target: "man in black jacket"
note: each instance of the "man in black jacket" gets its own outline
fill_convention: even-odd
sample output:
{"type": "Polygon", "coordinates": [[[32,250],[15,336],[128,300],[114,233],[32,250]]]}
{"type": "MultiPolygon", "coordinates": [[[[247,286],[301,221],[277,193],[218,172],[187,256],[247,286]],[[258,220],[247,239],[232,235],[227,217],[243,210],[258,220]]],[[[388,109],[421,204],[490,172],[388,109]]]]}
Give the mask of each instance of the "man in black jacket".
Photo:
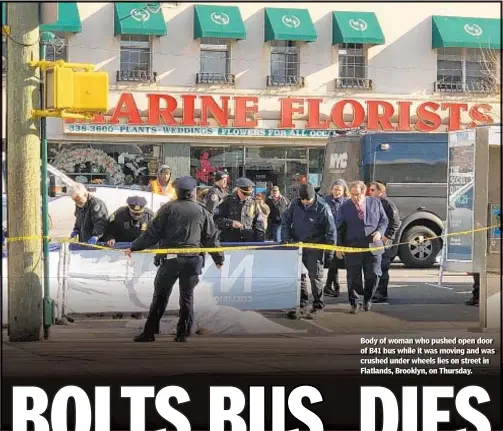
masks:
{"type": "Polygon", "coordinates": [[[220,171],[215,174],[213,187],[208,192],[206,200],[206,209],[213,215],[214,215],[218,207],[228,195],[226,188],[227,188],[228,176],[227,172],[220,171]]]}
{"type": "Polygon", "coordinates": [[[76,205],[75,214],[76,219],[74,228],[71,234],[72,239],[78,237],[78,241],[82,243],[96,244],[103,236],[106,230],[108,223],[108,212],[105,203],[97,197],[91,196],[83,184],[77,183],[70,190],[71,196],[76,205]]]}
{"type": "MultiPolygon", "coordinates": [[[[284,214],[281,233],[283,242],[299,242],[336,245],[336,235],[335,222],[331,211],[327,204],[316,195],[313,185],[309,184],[302,184],[299,188],[299,198],[294,200],[284,214]]],[[[301,274],[301,288],[300,309],[288,312],[288,318],[295,319],[306,317],[312,319],[319,317],[323,312],[324,307],[323,294],[323,282],[322,284],[324,253],[327,260],[333,259],[334,251],[325,254],[323,250],[311,249],[302,249],[302,262],[308,272],[313,298],[313,307],[308,313],[308,295],[306,275],[301,274]]]]}
{"type": "MultiPolygon", "coordinates": [[[[401,224],[397,207],[392,201],[387,198],[385,185],[379,182],[373,182],[370,186],[371,195],[376,198],[380,199],[381,203],[388,218],[388,225],[385,233],[383,239],[384,244],[388,245],[393,243],[396,234],[401,224]]],[[[385,250],[382,256],[381,267],[382,273],[378,287],[372,301],[377,303],[387,301],[388,297],[389,270],[391,262],[391,257],[394,249],[390,247],[385,250]]]]}
{"type": "MultiPolygon", "coordinates": [[[[131,257],[132,252],[144,250],[157,244],[160,249],[190,249],[218,247],[218,234],[211,215],[204,206],[196,202],[195,190],[197,185],[196,179],[190,177],[182,177],[176,183],[175,189],[177,199],[163,205],[145,232],[132,243],[131,248],[125,251],[126,256],[131,257]]],[[[148,317],[143,332],[135,338],[134,342],[150,342],[155,341],[155,334],[158,329],[159,323],[166,309],[174,285],[179,279],[180,299],[180,310],[175,341],[184,343],[191,334],[194,319],[193,300],[194,289],[197,284],[204,265],[204,255],[197,251],[192,253],[171,254],[160,256],[159,267],[154,283],[154,294],[148,317]]],[[[224,253],[210,253],[217,268],[221,268],[224,262],[224,253]]]]}
{"type": "Polygon", "coordinates": [[[273,242],[281,242],[281,228],[282,218],[284,213],[287,209],[290,203],[287,198],[282,195],[278,186],[272,186],[270,196],[267,198],[266,203],[269,207],[271,211],[269,215],[269,227],[273,242]]]}

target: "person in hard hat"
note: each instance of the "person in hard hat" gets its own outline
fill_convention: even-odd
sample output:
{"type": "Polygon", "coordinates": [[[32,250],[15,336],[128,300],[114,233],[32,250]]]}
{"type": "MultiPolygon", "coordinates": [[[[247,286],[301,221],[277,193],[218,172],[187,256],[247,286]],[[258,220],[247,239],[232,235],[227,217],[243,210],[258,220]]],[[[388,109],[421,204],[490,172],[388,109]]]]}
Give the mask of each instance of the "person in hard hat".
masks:
{"type": "Polygon", "coordinates": [[[170,166],[166,165],[161,165],[158,170],[157,175],[157,179],[150,182],[147,188],[147,191],[166,196],[170,197],[170,201],[176,199],[176,194],[175,189],[171,180],[172,171],[170,166]]]}

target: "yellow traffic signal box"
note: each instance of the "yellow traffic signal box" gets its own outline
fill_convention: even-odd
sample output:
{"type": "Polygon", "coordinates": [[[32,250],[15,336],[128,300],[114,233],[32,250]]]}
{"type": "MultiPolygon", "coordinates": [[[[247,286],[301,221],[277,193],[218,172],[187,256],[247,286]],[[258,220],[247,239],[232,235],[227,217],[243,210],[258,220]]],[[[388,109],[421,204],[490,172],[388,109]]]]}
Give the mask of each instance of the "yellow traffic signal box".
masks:
{"type": "Polygon", "coordinates": [[[56,110],[66,110],[74,112],[99,113],[104,113],[108,111],[108,74],[104,72],[85,72],[75,71],[70,68],[64,67],[56,67],[46,71],[46,78],[45,82],[46,88],[46,104],[45,109],[56,110]]]}

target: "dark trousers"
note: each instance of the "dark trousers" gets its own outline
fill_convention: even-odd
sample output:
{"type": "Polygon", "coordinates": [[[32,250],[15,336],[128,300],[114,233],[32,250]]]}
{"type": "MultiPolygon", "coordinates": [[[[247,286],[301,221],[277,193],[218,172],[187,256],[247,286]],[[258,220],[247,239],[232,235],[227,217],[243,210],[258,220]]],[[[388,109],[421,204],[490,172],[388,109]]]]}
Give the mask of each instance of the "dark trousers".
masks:
{"type": "MultiPolygon", "coordinates": [[[[308,272],[307,276],[309,276],[313,298],[313,308],[318,309],[324,309],[323,292],[323,284],[322,280],[323,274],[323,258],[324,254],[323,250],[313,250],[303,249],[302,261],[308,272]]],[[[306,274],[301,274],[301,284],[300,307],[307,307],[309,302],[308,299],[308,287],[306,274]]]]}
{"type": "Polygon", "coordinates": [[[158,331],[160,321],[165,312],[174,285],[179,279],[179,304],[180,308],[177,329],[177,334],[180,335],[190,336],[194,319],[193,298],[194,288],[198,283],[202,268],[203,260],[201,256],[180,256],[176,258],[167,260],[159,267],[154,283],[154,293],[147,320],[144,330],[144,334],[148,336],[153,335],[158,331]]]}
{"type": "Polygon", "coordinates": [[[479,300],[480,290],[480,273],[473,273],[473,277],[474,281],[472,294],[474,299],[479,300]]]}
{"type": "Polygon", "coordinates": [[[340,291],[339,279],[338,268],[336,267],[330,267],[328,271],[325,285],[325,289],[328,290],[340,291]]]}
{"type": "Polygon", "coordinates": [[[270,232],[272,241],[277,242],[281,242],[281,225],[276,224],[272,224],[270,227],[270,232]]]}
{"type": "Polygon", "coordinates": [[[380,277],[378,286],[376,291],[376,295],[386,298],[388,297],[389,270],[390,269],[392,249],[388,248],[383,252],[381,260],[381,271],[382,273],[380,277]]]}
{"type": "Polygon", "coordinates": [[[374,255],[369,251],[364,253],[348,253],[345,257],[347,274],[348,296],[350,304],[362,303],[362,301],[370,301],[372,298],[377,288],[381,274],[381,255],[374,255]],[[363,269],[364,283],[362,281],[362,271],[363,269]]]}

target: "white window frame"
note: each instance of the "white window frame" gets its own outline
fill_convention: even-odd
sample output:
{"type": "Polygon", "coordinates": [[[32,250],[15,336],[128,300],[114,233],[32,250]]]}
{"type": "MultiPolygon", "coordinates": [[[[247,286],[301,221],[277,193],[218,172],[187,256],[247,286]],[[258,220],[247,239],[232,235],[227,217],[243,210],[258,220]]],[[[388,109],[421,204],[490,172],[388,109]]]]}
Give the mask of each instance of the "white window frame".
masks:
{"type": "Polygon", "coordinates": [[[66,35],[65,33],[57,32],[53,32],[55,38],[50,42],[46,44],[46,61],[57,61],[59,60],[68,61],[68,47],[66,35]]]}
{"type": "Polygon", "coordinates": [[[117,74],[117,82],[151,82],[155,80],[155,74],[152,69],[153,63],[153,41],[151,36],[143,35],[120,35],[120,60],[119,70],[117,74]],[[134,66],[136,66],[140,63],[134,62],[124,62],[132,67],[123,70],[123,50],[138,51],[148,49],[148,63],[146,68],[139,68],[135,70],[134,66]],[[130,40],[136,38],[144,38],[147,40],[140,41],[130,40]]]}
{"type": "Polygon", "coordinates": [[[272,40],[270,46],[270,75],[268,79],[268,86],[304,86],[304,79],[300,76],[301,60],[300,44],[296,41],[281,41],[272,40]],[[286,63],[283,67],[283,73],[279,74],[275,73],[275,67],[274,63],[280,63],[282,62],[286,63]],[[283,56],[283,60],[277,60],[273,61],[273,56],[283,56]],[[292,55],[295,61],[289,61],[292,55]]]}
{"type": "Polygon", "coordinates": [[[200,38],[200,61],[199,72],[196,81],[203,84],[208,83],[234,84],[234,76],[231,72],[231,42],[229,39],[221,38],[200,38]],[[203,67],[205,56],[205,54],[210,52],[214,52],[225,53],[225,58],[219,59],[225,63],[225,72],[207,70],[203,67]]]}
{"type": "MultiPolygon", "coordinates": [[[[437,80],[435,86],[435,91],[462,92],[474,92],[491,93],[495,91],[490,83],[484,84],[484,79],[480,77],[481,85],[470,86],[467,82],[467,62],[470,62],[469,54],[479,50],[482,52],[483,61],[477,62],[481,64],[492,64],[492,61],[487,61],[487,56],[494,56],[496,65],[499,69],[500,56],[500,52],[496,50],[482,50],[478,48],[437,48],[437,80]],[[453,61],[461,63],[461,69],[455,69],[461,71],[461,79],[458,81],[453,80],[447,81],[440,80],[439,73],[441,69],[439,69],[439,61],[453,61]],[[453,53],[453,50],[459,50],[459,55],[453,53]],[[451,60],[445,59],[443,58],[451,56],[451,60]],[[489,53],[484,54],[485,51],[489,53]]],[[[501,71],[497,70],[493,73],[497,75],[501,71]]],[[[487,75],[491,74],[487,68],[487,75]]],[[[453,77],[456,75],[451,75],[449,76],[453,77]]],[[[446,76],[450,75],[444,74],[446,76]]]]}
{"type": "Polygon", "coordinates": [[[339,88],[364,89],[371,89],[372,81],[368,77],[368,44],[350,43],[340,43],[338,46],[338,78],[336,82],[336,87],[339,88]],[[363,58],[363,65],[360,65],[355,62],[344,65],[347,68],[352,68],[354,71],[353,75],[357,75],[356,70],[359,66],[363,72],[361,76],[346,76],[346,73],[341,74],[343,65],[342,59],[348,57],[354,57],[363,58]],[[354,52],[347,52],[351,50],[354,52]]]}

